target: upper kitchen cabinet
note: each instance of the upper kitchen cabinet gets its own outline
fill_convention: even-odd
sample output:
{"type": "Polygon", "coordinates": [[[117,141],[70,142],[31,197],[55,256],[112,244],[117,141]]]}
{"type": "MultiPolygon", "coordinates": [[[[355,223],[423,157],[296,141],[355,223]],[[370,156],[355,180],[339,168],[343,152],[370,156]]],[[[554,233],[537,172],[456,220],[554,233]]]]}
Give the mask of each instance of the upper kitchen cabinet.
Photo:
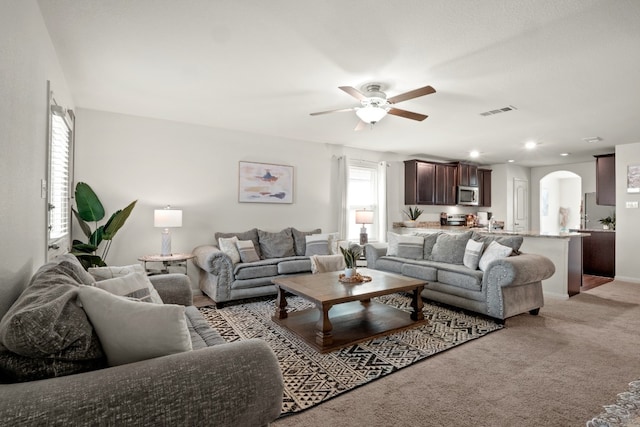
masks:
{"type": "Polygon", "coordinates": [[[405,165],[405,205],[431,205],[435,204],[435,183],[436,165],[432,163],[415,160],[404,161],[405,165]]]}
{"type": "Polygon", "coordinates": [[[594,156],[596,159],[596,201],[597,205],[615,206],[616,202],[615,161],[615,154],[609,154],[605,155],[598,155],[594,156]]]}
{"type": "Polygon", "coordinates": [[[456,205],[456,179],[457,169],[456,165],[450,164],[435,164],[435,205],[456,205]]]}
{"type": "Polygon", "coordinates": [[[488,169],[482,169],[478,168],[477,173],[478,173],[479,195],[479,206],[486,207],[491,207],[491,176],[492,170],[488,169]]]}
{"type": "Polygon", "coordinates": [[[457,185],[463,186],[478,187],[478,170],[477,165],[466,163],[461,162],[457,164],[457,170],[458,174],[457,179],[457,185]]]}

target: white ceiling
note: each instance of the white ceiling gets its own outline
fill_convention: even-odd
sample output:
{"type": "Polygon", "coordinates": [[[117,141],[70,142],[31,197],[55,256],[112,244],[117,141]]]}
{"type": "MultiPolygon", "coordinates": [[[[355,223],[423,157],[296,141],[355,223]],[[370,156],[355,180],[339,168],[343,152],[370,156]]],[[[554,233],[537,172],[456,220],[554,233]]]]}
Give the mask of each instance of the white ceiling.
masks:
{"type": "Polygon", "coordinates": [[[592,155],[613,152],[614,145],[640,142],[640,0],[351,0],[302,1],[298,0],[38,0],[73,96],[76,106],[295,139],[446,159],[467,159],[471,149],[479,150],[481,164],[505,163],[509,158],[526,167],[592,160],[592,155]],[[370,82],[382,82],[389,97],[430,84],[437,93],[396,104],[400,108],[429,115],[423,123],[388,115],[372,129],[354,132],[358,119],[352,111],[311,117],[310,112],[357,106],[359,102],[337,88],[344,85],[358,88],[370,82]],[[517,110],[485,117],[479,113],[513,105],[517,110]],[[540,143],[534,151],[526,151],[523,146],[529,139],[540,143]],[[582,138],[601,136],[601,142],[587,143],[582,138]]]}

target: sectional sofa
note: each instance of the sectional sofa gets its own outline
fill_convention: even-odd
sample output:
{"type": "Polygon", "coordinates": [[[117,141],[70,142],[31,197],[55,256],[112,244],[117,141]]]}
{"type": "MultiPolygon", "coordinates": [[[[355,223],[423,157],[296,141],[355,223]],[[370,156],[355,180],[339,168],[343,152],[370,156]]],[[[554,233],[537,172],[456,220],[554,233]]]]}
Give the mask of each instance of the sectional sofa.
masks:
{"type": "Polygon", "coordinates": [[[519,253],[523,238],[519,236],[503,236],[467,231],[460,233],[449,233],[437,232],[403,236],[389,233],[388,244],[366,244],[365,249],[368,268],[401,274],[407,276],[422,279],[428,282],[422,294],[424,298],[480,313],[501,320],[523,313],[537,314],[544,303],[542,281],[552,276],[555,272],[554,263],[542,255],[519,253]]]}

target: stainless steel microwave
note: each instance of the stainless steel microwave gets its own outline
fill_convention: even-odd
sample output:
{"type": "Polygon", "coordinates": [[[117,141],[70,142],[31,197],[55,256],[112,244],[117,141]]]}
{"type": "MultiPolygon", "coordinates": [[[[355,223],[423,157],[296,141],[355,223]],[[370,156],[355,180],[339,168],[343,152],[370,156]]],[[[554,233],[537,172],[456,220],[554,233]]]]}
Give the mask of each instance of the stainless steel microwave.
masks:
{"type": "Polygon", "coordinates": [[[479,191],[478,187],[458,186],[457,189],[457,196],[456,201],[457,205],[474,206],[479,206],[479,191]]]}

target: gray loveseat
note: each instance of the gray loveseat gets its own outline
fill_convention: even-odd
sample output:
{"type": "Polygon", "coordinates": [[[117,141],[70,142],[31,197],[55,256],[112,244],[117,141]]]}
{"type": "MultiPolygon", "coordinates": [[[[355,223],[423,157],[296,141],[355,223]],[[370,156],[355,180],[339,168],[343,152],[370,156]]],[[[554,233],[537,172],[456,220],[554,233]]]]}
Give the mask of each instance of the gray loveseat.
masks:
{"type": "Polygon", "coordinates": [[[325,254],[330,252],[331,241],[327,240],[322,244],[325,251],[309,251],[306,244],[306,236],[320,235],[321,230],[301,231],[294,228],[287,228],[278,232],[267,232],[256,228],[240,233],[215,233],[215,244],[198,246],[192,251],[196,256],[193,263],[198,267],[199,279],[199,288],[215,302],[217,307],[223,306],[226,302],[259,296],[276,295],[276,289],[271,280],[281,275],[308,274],[312,273],[310,254],[325,254]],[[248,262],[242,259],[234,261],[229,253],[219,247],[220,238],[226,239],[235,237],[241,241],[252,242],[258,258],[248,262]]]}
{"type": "MultiPolygon", "coordinates": [[[[152,284],[164,302],[183,305],[193,350],[107,368],[104,358],[97,354],[93,360],[62,360],[72,354],[78,354],[78,342],[83,353],[96,342],[89,322],[89,335],[73,340],[65,350],[45,358],[33,358],[17,355],[0,344],[0,424],[15,426],[48,425],[125,425],[146,426],[169,425],[181,426],[204,425],[228,426],[249,425],[266,425],[279,416],[282,404],[283,382],[277,359],[265,342],[256,339],[227,343],[209,325],[192,303],[190,284],[187,276],[178,273],[151,277],[152,284]],[[54,376],[37,380],[29,376],[54,376]],[[16,372],[22,370],[22,378],[16,378],[16,372]]],[[[39,268],[27,287],[38,286],[48,291],[56,286],[54,277],[63,277],[66,288],[55,292],[54,300],[66,300],[59,315],[80,316],[76,323],[87,324],[77,303],[77,293],[72,282],[86,282],[85,272],[72,255],[66,255],[39,268]]],[[[49,335],[52,340],[63,340],[80,328],[71,329],[56,322],[49,335]]],[[[15,301],[0,301],[0,307],[9,307],[15,301]]],[[[16,311],[11,309],[0,314],[0,319],[16,311]]],[[[10,292],[0,294],[5,300],[10,292]]],[[[0,336],[6,337],[5,331],[0,331],[0,336]]],[[[21,296],[15,305],[24,300],[21,296]]]]}
{"type": "MultiPolygon", "coordinates": [[[[522,243],[522,236],[497,236],[468,231],[463,233],[450,234],[441,232],[421,235],[424,240],[421,244],[409,238],[400,238],[401,242],[387,255],[389,244],[366,244],[365,249],[368,268],[392,272],[428,281],[422,294],[424,298],[483,314],[501,320],[523,313],[537,314],[544,303],[541,281],[550,277],[556,272],[552,260],[540,255],[519,253],[518,249],[522,243]],[[466,245],[470,239],[482,243],[482,250],[486,251],[489,244],[493,241],[512,248],[512,256],[490,260],[489,256],[485,261],[484,270],[465,266],[466,245]]],[[[475,256],[481,258],[482,251],[475,256]]]]}

